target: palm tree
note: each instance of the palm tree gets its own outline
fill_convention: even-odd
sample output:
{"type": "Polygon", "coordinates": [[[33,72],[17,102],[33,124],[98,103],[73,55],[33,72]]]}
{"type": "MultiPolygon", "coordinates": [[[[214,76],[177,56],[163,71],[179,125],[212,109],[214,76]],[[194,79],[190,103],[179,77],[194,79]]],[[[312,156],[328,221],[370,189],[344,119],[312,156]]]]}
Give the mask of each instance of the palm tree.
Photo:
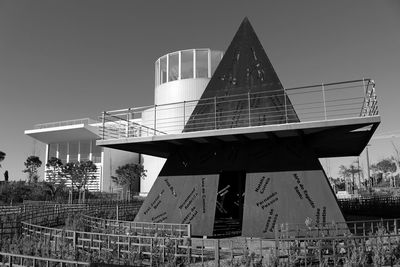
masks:
{"type": "MultiPolygon", "coordinates": [[[[355,174],[360,172],[360,168],[355,166],[353,162],[349,167],[342,165],[339,168],[339,173],[345,180],[346,182],[346,178],[351,177],[352,179],[352,183],[351,192],[354,193],[355,185],[355,174]]],[[[345,190],[348,191],[350,190],[345,190]]]]}

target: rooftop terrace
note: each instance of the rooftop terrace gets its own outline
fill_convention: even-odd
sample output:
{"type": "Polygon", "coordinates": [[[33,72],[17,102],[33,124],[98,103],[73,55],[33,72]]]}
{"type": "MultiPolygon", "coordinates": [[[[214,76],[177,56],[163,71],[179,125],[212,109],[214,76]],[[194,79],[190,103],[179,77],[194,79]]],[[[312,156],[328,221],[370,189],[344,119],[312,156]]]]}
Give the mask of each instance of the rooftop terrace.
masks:
{"type": "Polygon", "coordinates": [[[102,139],[97,141],[98,145],[111,148],[163,157],[167,157],[177,146],[210,144],[219,145],[228,142],[244,142],[258,140],[278,140],[282,138],[301,138],[307,141],[309,147],[315,151],[317,157],[332,157],[355,156],[360,154],[369,141],[380,122],[374,81],[370,79],[348,81],[282,89],[284,90],[233,95],[162,105],[103,112],[99,132],[102,139]],[[264,106],[258,103],[273,103],[264,106]]]}
{"type": "Polygon", "coordinates": [[[378,116],[378,108],[374,82],[371,78],[351,81],[322,84],[292,88],[281,90],[224,96],[205,99],[167,104],[107,111],[102,114],[102,124],[100,128],[101,140],[107,140],[145,137],[159,135],[180,134],[184,135],[188,132],[193,132],[273,125],[298,124],[355,118],[361,118],[378,116]],[[283,105],[265,106],[254,105],[257,101],[268,99],[272,101],[278,98],[284,99],[283,105]],[[196,106],[212,112],[191,115],[196,106]],[[229,109],[219,109],[223,105],[229,109]],[[186,125],[190,118],[190,128],[186,125]],[[283,97],[286,93],[287,97],[283,97]]]}

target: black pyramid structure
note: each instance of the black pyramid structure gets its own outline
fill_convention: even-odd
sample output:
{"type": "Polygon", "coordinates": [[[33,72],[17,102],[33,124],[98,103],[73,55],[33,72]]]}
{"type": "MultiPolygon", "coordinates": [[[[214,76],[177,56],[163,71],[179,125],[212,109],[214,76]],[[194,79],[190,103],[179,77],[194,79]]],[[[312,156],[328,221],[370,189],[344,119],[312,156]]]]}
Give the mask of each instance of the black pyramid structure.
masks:
{"type": "Polygon", "coordinates": [[[301,136],[279,138],[272,132],[258,132],[255,140],[243,134],[236,134],[232,137],[220,136],[215,129],[225,129],[243,127],[241,132],[249,131],[260,125],[278,124],[299,121],[297,116],[268,58],[248,20],[244,19],[209,83],[186,124],[184,132],[204,131],[200,142],[176,140],[179,145],[170,150],[169,156],[135,220],[139,222],[154,222],[191,224],[193,236],[228,236],[237,235],[268,238],[274,237],[276,227],[285,223],[303,225],[309,219],[316,223],[342,222],[344,219],[321,165],[315,152],[301,136]]]}
{"type": "Polygon", "coordinates": [[[297,122],[298,118],[269,59],[248,19],[246,17],[241,24],[233,39],[200,99],[185,127],[184,132],[204,130],[242,127],[284,123],[291,122],[297,122]]]}

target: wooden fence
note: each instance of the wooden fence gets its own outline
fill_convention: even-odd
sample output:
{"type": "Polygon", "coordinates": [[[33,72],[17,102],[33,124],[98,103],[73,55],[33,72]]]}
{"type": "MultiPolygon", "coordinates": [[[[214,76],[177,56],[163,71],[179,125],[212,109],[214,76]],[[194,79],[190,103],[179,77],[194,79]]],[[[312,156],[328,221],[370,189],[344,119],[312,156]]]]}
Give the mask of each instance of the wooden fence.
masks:
{"type": "MultiPolygon", "coordinates": [[[[153,265],[162,265],[166,263],[200,266],[211,264],[215,266],[236,264],[246,262],[271,266],[282,264],[290,266],[297,265],[305,266],[329,264],[335,266],[356,264],[374,264],[378,266],[400,263],[400,236],[398,232],[399,224],[398,219],[331,223],[324,225],[284,225],[276,228],[276,239],[266,240],[255,238],[211,239],[201,238],[190,238],[190,227],[181,226],[169,233],[161,224],[153,224],[142,225],[103,218],[95,218],[94,216],[108,210],[108,215],[117,216],[122,218],[135,208],[140,207],[137,203],[125,204],[105,203],[97,204],[63,205],[20,206],[15,210],[9,209],[7,214],[0,216],[1,220],[15,216],[18,220],[13,228],[23,237],[44,245],[49,253],[55,257],[64,258],[73,255],[75,262],[95,262],[99,259],[107,258],[110,264],[153,265]],[[85,212],[82,218],[89,228],[96,229],[97,232],[72,231],[48,227],[61,222],[67,213],[85,212]],[[187,232],[187,237],[180,235],[187,232]]],[[[18,255],[12,253],[11,260],[18,266],[18,255]]],[[[38,258],[43,260],[41,264],[52,265],[46,258],[38,258]]],[[[3,253],[1,259],[9,263],[8,256],[3,253]]],[[[1,228],[1,239],[6,228],[1,228]]],[[[33,262],[33,258],[27,259],[26,262],[33,262]]]]}
{"type": "Polygon", "coordinates": [[[400,262],[400,235],[387,232],[382,227],[373,235],[365,235],[356,236],[348,234],[340,236],[330,236],[286,237],[277,235],[275,239],[267,240],[256,238],[241,238],[221,239],[187,238],[151,236],[137,236],[131,235],[81,232],[42,227],[23,223],[23,235],[46,244],[54,255],[63,255],[65,248],[73,251],[79,260],[81,255],[110,255],[113,264],[160,265],[167,263],[201,266],[209,264],[216,266],[247,262],[269,266],[274,266],[278,264],[307,266],[329,264],[335,266],[354,264],[372,264],[380,265],[400,262]]]}
{"type": "Polygon", "coordinates": [[[322,223],[318,224],[309,225],[308,227],[304,224],[284,224],[280,226],[277,230],[279,236],[287,238],[321,237],[329,236],[333,237],[346,235],[350,234],[354,236],[366,236],[375,234],[379,231],[383,230],[388,233],[400,234],[399,230],[400,224],[400,219],[383,219],[379,220],[354,221],[340,222],[335,222],[323,224],[322,223]]]}
{"type": "Polygon", "coordinates": [[[1,266],[47,266],[47,267],[60,265],[65,267],[72,266],[76,267],[81,266],[88,266],[91,264],[87,262],[72,261],[60,259],[49,258],[24,255],[10,253],[0,252],[0,260],[1,266]]]}
{"type": "Polygon", "coordinates": [[[191,237],[190,224],[157,223],[143,222],[124,221],[118,220],[106,219],[95,217],[90,216],[83,214],[81,218],[85,225],[86,226],[91,229],[92,232],[108,232],[116,234],[127,234],[145,236],[153,236],[157,233],[159,236],[178,237],[191,237]]]}
{"type": "Polygon", "coordinates": [[[148,265],[152,265],[154,261],[165,261],[168,257],[177,261],[183,261],[187,258],[191,258],[190,249],[190,239],[186,238],[163,237],[151,236],[138,236],[122,234],[113,234],[75,231],[39,226],[22,222],[22,236],[42,243],[47,247],[50,254],[55,255],[60,255],[62,259],[64,255],[73,253],[77,257],[76,260],[83,255],[93,255],[108,254],[113,257],[111,263],[116,264],[125,264],[128,260],[130,264],[148,265]]]}
{"type": "Polygon", "coordinates": [[[141,205],[141,201],[134,201],[132,202],[100,202],[85,204],[53,204],[9,206],[4,206],[0,207],[0,238],[20,233],[21,227],[21,222],[27,222],[32,224],[51,227],[63,225],[67,216],[72,214],[81,213],[112,218],[119,217],[122,219],[128,219],[137,213],[141,205]]]}

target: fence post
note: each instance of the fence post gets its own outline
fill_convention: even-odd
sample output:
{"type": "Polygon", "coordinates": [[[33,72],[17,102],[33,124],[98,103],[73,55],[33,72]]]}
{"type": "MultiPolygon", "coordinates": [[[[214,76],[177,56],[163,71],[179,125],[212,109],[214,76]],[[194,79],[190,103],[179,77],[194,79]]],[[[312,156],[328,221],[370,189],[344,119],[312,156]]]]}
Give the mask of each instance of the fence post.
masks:
{"type": "Polygon", "coordinates": [[[326,121],[327,119],[327,114],[326,103],[325,92],[324,85],[322,82],[322,93],[323,97],[324,113],[324,117],[326,121]]]}
{"type": "Polygon", "coordinates": [[[220,244],[220,240],[219,239],[215,239],[214,241],[215,249],[215,262],[214,266],[219,267],[220,267],[220,255],[219,251],[220,247],[219,248],[220,244]]]}
{"type": "MultiPolygon", "coordinates": [[[[73,248],[75,252],[74,255],[75,253],[75,258],[77,254],[76,251],[77,251],[76,247],[77,243],[76,245],[77,241],[77,234],[75,230],[73,233],[73,248]]],[[[75,259],[76,261],[76,258],[75,259]]]]}
{"type": "Polygon", "coordinates": [[[117,203],[116,208],[116,220],[119,221],[119,206],[117,203]]]}
{"type": "Polygon", "coordinates": [[[187,262],[190,267],[191,259],[191,244],[192,246],[191,239],[189,238],[186,239],[187,245],[187,260],[188,260],[187,262]]]}
{"type": "Polygon", "coordinates": [[[275,225],[274,229],[275,239],[275,256],[278,262],[277,262],[279,266],[279,232],[278,225],[275,225]]]}
{"type": "Polygon", "coordinates": [[[191,235],[191,224],[188,224],[187,228],[188,230],[188,236],[190,239],[191,235]]]}
{"type": "Polygon", "coordinates": [[[153,266],[152,262],[153,258],[153,239],[154,238],[150,237],[150,266],[153,266]]]}

